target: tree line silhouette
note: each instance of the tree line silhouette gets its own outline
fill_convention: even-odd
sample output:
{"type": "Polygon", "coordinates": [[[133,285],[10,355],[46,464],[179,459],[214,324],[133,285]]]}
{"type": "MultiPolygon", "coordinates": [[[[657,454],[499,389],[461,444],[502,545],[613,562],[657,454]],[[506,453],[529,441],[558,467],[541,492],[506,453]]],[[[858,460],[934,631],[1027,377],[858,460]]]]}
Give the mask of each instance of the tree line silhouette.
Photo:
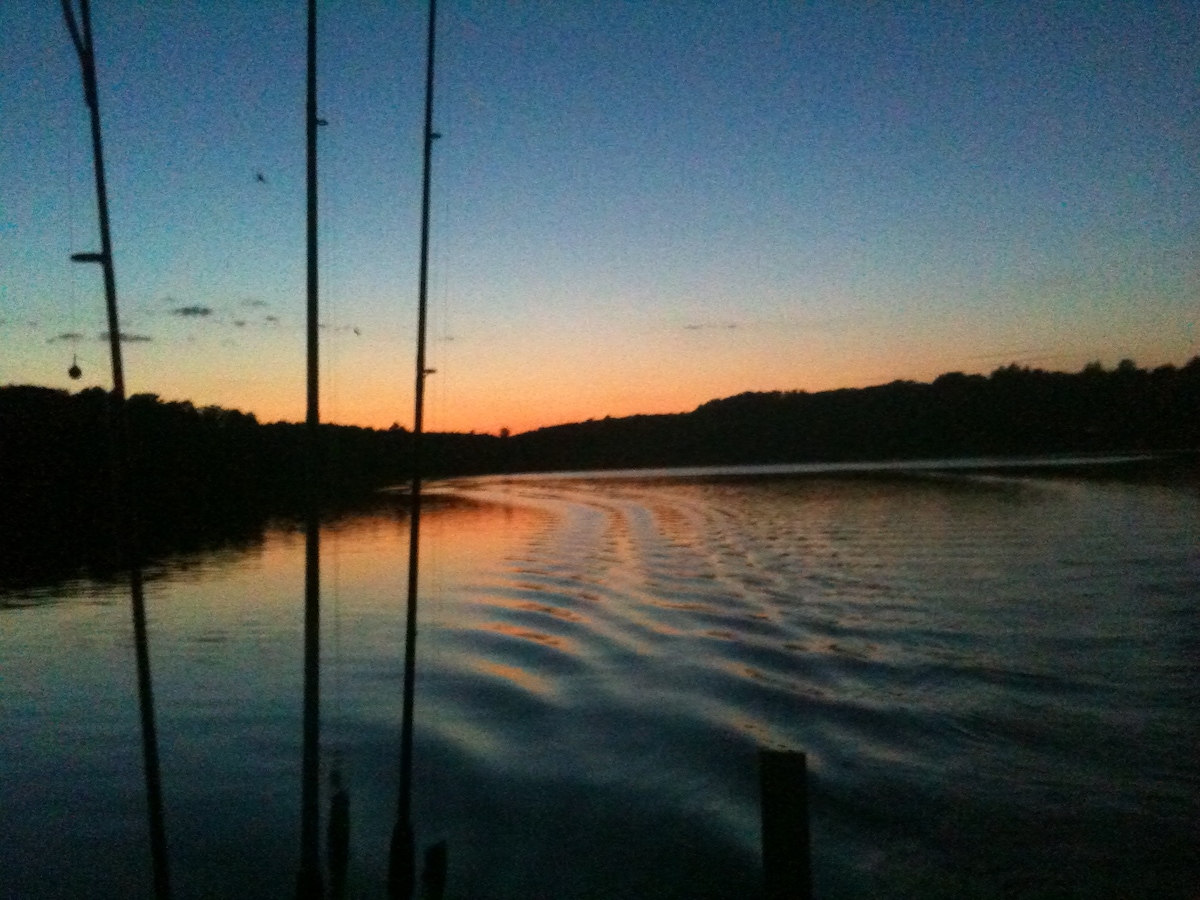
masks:
{"type": "MultiPolygon", "coordinates": [[[[215,406],[197,407],[190,402],[164,401],[154,394],[137,394],[127,400],[131,497],[147,557],[234,541],[259,539],[268,520],[280,517],[299,521],[305,508],[306,425],[299,423],[259,423],[254,415],[215,406]]],[[[113,529],[112,429],[116,413],[111,395],[97,387],[75,393],[24,385],[0,387],[0,554],[0,583],[36,583],[42,575],[79,567],[101,577],[116,563],[113,529]]],[[[399,426],[386,431],[330,424],[321,426],[319,444],[321,503],[328,512],[357,503],[382,486],[406,481],[411,471],[412,437],[399,426]]],[[[483,471],[481,449],[498,437],[434,433],[425,437],[431,475],[483,471]]]]}
{"type": "MultiPolygon", "coordinates": [[[[1126,359],[1109,371],[1096,362],[1074,374],[1008,365],[985,376],[950,372],[929,383],[902,381],[860,389],[747,393],[708,402],[688,413],[610,418],[548,427],[517,435],[434,433],[424,435],[425,477],[514,472],[833,461],[1127,452],[1195,451],[1200,448],[1200,355],[1184,365],[1145,370],[1126,359]]],[[[299,516],[304,504],[306,426],[298,423],[259,423],[253,414],[140,394],[128,398],[133,499],[149,554],[239,536],[252,541],[271,517],[299,516]]],[[[4,386],[0,396],[0,574],[58,568],[69,559],[99,570],[111,556],[111,398],[100,387],[75,393],[33,386],[4,386]]],[[[412,434],[399,426],[381,430],[328,424],[320,426],[321,485],[326,509],[355,503],[385,485],[405,483],[411,471],[412,434]]]]}
{"type": "Polygon", "coordinates": [[[859,389],[746,393],[707,402],[690,413],[609,419],[549,427],[517,436],[505,462],[516,470],[760,464],[876,460],[1192,450],[1200,448],[1200,356],[1181,367],[1164,366],[1148,371],[1125,359],[1110,371],[1094,362],[1078,373],[1053,372],[1012,365],[998,368],[988,376],[949,372],[928,383],[901,381],[859,389]]]}

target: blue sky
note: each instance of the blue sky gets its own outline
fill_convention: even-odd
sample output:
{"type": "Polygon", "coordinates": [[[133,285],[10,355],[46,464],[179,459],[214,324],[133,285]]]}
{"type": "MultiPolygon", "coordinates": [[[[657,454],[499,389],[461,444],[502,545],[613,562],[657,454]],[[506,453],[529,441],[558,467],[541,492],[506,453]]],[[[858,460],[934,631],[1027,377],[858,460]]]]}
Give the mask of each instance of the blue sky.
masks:
{"type": "MultiPolygon", "coordinates": [[[[1011,362],[1075,370],[1091,359],[1181,364],[1197,352],[1200,131],[1200,4],[814,4],[442,2],[440,14],[431,280],[430,426],[491,431],[611,415],[679,411],[743,390],[822,389],[993,368],[1011,362]]],[[[96,3],[93,8],[123,330],[150,339],[125,344],[130,390],[254,410],[264,420],[304,416],[304,5],[299,3],[96,3]]],[[[321,235],[323,418],[372,426],[411,419],[425,8],[415,3],[320,5],[321,235]]],[[[96,268],[70,265],[68,254],[97,244],[86,115],[76,61],[56,3],[0,7],[0,116],[0,382],[76,386],[108,383],[101,283],[96,268]],[[77,385],[65,377],[73,354],[86,372],[77,385]]]]}

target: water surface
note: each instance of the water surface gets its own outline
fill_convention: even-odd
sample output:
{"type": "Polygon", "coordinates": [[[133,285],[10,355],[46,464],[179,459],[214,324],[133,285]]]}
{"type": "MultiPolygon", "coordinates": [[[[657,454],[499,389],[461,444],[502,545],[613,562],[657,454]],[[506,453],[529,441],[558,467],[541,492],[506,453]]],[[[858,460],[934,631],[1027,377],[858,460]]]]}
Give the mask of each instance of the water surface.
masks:
{"type": "MultiPolygon", "coordinates": [[[[809,753],[817,894],[827,897],[1188,897],[1200,875],[1193,848],[1200,805],[1198,690],[1200,679],[1200,497],[1187,488],[1027,475],[898,471],[737,477],[717,472],[681,476],[470,478],[444,484],[424,517],[415,796],[419,840],[449,839],[452,897],[755,897],[758,881],[757,747],[797,748],[809,753]]],[[[173,560],[151,573],[148,599],[173,879],[180,897],[291,896],[298,852],[303,535],[279,526],[254,544],[173,560]]],[[[9,897],[118,897],[150,885],[128,600],[122,586],[83,581],[4,596],[0,632],[0,853],[9,897]]],[[[346,768],[353,804],[352,895],[380,897],[397,782],[407,515],[387,505],[327,524],[323,538],[323,747],[346,768]]]]}

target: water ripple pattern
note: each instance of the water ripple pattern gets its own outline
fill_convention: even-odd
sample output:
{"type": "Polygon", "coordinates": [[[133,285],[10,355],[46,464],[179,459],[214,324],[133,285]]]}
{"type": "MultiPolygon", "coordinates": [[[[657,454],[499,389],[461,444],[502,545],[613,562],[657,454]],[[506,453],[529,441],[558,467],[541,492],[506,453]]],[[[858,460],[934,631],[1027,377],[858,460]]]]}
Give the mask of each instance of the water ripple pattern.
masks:
{"type": "MultiPolygon", "coordinates": [[[[792,748],[808,753],[816,895],[825,898],[1192,898],[1200,875],[1195,839],[1200,797],[1200,499],[1193,485],[857,466],[857,471],[656,473],[635,477],[489,477],[432,484],[423,524],[413,805],[419,844],[450,841],[449,897],[499,900],[594,898],[753,898],[761,895],[757,749],[792,748]]],[[[147,573],[147,601],[173,880],[180,898],[293,896],[299,808],[304,572],[303,535],[282,523],[251,545],[166,561],[147,573]]],[[[0,596],[0,896],[107,900],[150,893],[129,605],[121,585],[82,580],[0,596]]],[[[408,541],[408,510],[385,501],[322,526],[322,742],[325,761],[342,760],[353,808],[349,896],[381,896],[397,792],[408,541]]]]}
{"type": "Polygon", "coordinates": [[[438,637],[448,669],[428,678],[442,722],[491,722],[490,764],[533,777],[565,769],[669,797],[675,807],[692,808],[749,848],[757,838],[757,804],[751,779],[722,772],[718,797],[708,775],[713,764],[731,765],[737,754],[697,751],[703,746],[795,748],[809,752],[821,834],[840,849],[828,861],[830,888],[858,893],[877,883],[909,884],[913,891],[954,894],[966,880],[1034,894],[1058,891],[1063,856],[1076,862],[1075,883],[1119,884],[1155,853],[1153,829],[1180,836],[1198,812],[1196,766],[1197,597],[1200,593],[1196,497],[1156,488],[964,474],[776,480],[522,479],[464,480],[455,489],[476,500],[532,507],[544,514],[544,524],[485,581],[469,585],[459,622],[438,637]],[[904,864],[878,847],[922,836],[931,843],[904,864]],[[981,864],[971,849],[996,841],[1008,858],[981,864]],[[1122,836],[1088,844],[1105,827],[1122,836]]]}

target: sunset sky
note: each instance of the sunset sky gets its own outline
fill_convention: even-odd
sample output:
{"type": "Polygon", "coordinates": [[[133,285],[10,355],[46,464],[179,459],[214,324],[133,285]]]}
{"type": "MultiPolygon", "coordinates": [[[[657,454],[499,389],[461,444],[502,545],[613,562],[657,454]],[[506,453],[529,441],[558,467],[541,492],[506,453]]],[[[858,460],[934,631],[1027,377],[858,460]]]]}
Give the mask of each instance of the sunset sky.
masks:
{"type": "MultiPolygon", "coordinates": [[[[687,411],[707,400],[751,390],[815,390],[990,370],[1010,362],[1074,371],[1090,360],[1181,364],[1200,350],[1200,3],[905,4],[442,0],[439,27],[430,309],[428,428],[512,432],[596,416],[687,411]]],[[[129,391],[250,410],[266,421],[304,418],[304,2],[92,2],[120,305],[129,391]]],[[[370,426],[411,423],[416,312],[425,5],[364,0],[320,5],[319,49],[321,237],[322,419],[370,426]]],[[[74,388],[110,384],[100,269],[68,262],[70,252],[98,249],[89,131],[77,61],[56,1],[0,3],[0,381],[74,388]],[[85,377],[72,383],[66,373],[76,353],[85,377]]]]}

